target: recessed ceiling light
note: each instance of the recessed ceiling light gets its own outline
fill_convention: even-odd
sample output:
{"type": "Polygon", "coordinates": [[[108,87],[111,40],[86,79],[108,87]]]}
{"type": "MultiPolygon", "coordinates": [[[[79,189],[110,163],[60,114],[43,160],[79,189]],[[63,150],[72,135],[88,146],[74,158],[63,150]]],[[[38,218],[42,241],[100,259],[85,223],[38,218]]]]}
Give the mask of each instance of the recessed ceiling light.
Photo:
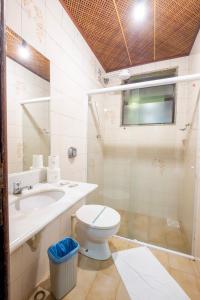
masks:
{"type": "Polygon", "coordinates": [[[26,59],[28,59],[30,56],[30,52],[27,46],[27,43],[23,40],[21,45],[19,47],[18,52],[21,58],[26,59]]]}
{"type": "Polygon", "coordinates": [[[138,22],[143,21],[146,16],[147,11],[146,2],[143,0],[137,0],[137,2],[136,0],[133,8],[133,12],[134,20],[138,22]]]}

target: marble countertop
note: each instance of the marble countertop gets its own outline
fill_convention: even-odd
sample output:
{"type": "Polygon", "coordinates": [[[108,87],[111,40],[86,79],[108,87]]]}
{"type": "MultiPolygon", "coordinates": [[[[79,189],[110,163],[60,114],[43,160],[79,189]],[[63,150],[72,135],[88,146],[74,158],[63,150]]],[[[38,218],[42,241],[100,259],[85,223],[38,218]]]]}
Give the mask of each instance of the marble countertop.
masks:
{"type": "Polygon", "coordinates": [[[65,181],[61,181],[56,184],[40,183],[35,185],[31,191],[24,191],[22,195],[17,196],[13,195],[9,195],[9,217],[10,249],[11,253],[19,247],[24,243],[35,235],[40,231],[48,224],[62,213],[67,210],[80,200],[86,196],[97,188],[97,184],[92,184],[79,182],[65,181]],[[62,191],[65,193],[63,197],[57,201],[41,209],[25,214],[21,212],[16,210],[15,203],[19,198],[23,198],[30,195],[37,194],[39,192],[53,190],[51,189],[57,189],[62,191]],[[60,183],[68,183],[64,185],[60,183]]]}

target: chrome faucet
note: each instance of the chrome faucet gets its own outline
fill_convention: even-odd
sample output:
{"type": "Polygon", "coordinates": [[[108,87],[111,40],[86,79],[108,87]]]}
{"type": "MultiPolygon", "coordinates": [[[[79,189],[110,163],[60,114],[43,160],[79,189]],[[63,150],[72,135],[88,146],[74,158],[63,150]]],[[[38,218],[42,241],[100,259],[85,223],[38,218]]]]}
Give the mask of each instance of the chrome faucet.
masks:
{"type": "Polygon", "coordinates": [[[28,189],[26,190],[31,190],[33,188],[32,185],[22,186],[22,181],[17,181],[13,183],[13,193],[14,195],[18,195],[22,193],[23,190],[28,189]]]}

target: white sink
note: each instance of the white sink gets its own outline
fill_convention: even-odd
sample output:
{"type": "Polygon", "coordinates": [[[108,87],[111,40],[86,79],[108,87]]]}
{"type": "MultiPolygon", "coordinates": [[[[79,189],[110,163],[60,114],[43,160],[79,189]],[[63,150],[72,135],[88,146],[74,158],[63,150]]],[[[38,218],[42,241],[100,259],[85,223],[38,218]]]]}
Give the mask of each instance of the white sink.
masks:
{"type": "Polygon", "coordinates": [[[35,211],[46,207],[54,203],[62,198],[65,194],[65,192],[60,190],[48,190],[50,191],[45,191],[35,192],[33,195],[32,193],[21,197],[15,202],[15,208],[19,211],[26,214],[29,213],[31,213],[35,211]]]}
{"type": "MultiPolygon", "coordinates": [[[[10,251],[13,252],[27,241],[40,232],[49,224],[79,202],[81,206],[82,199],[97,188],[97,185],[85,183],[69,182],[69,184],[75,187],[70,189],[67,184],[59,184],[39,183],[34,186],[32,190],[23,190],[22,195],[9,195],[9,212],[10,224],[9,228],[10,234],[10,251]],[[78,184],[78,188],[74,186],[78,184]]],[[[62,183],[67,183],[63,179],[62,183]]]]}

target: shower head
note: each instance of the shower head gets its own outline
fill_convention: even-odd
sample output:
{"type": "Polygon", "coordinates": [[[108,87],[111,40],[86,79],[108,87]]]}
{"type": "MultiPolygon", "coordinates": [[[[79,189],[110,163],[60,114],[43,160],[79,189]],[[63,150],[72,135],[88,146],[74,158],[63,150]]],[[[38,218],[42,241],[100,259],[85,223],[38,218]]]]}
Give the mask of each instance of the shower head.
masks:
{"type": "Polygon", "coordinates": [[[127,69],[125,69],[121,71],[118,75],[120,79],[125,80],[129,79],[131,75],[130,74],[129,70],[127,69]]]}

